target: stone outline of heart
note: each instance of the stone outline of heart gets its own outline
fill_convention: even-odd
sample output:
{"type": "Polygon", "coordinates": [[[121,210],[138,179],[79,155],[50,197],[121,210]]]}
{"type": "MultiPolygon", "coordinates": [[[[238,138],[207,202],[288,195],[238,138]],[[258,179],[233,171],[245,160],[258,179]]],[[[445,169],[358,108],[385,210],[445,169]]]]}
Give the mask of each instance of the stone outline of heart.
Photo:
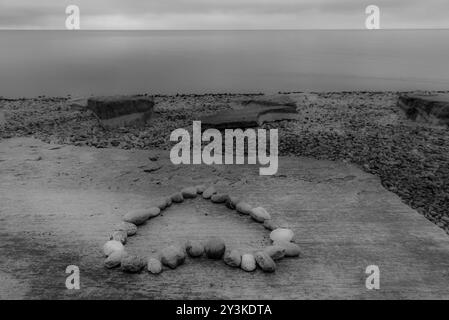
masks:
{"type": "MultiPolygon", "coordinates": [[[[162,259],[151,257],[147,259],[137,256],[130,255],[123,249],[128,236],[132,236],[136,234],[138,225],[144,224],[144,222],[159,215],[164,210],[172,205],[172,203],[182,203],[185,199],[194,198],[201,194],[204,199],[211,199],[212,202],[218,204],[224,203],[230,209],[238,211],[240,214],[249,215],[257,222],[262,223],[266,229],[271,230],[270,238],[274,244],[254,253],[248,253],[242,254],[241,250],[235,249],[231,250],[227,249],[223,241],[223,253],[220,255],[226,263],[232,267],[240,267],[246,271],[254,271],[258,266],[265,272],[274,272],[276,267],[275,261],[285,257],[296,257],[300,254],[298,246],[291,241],[294,235],[293,231],[286,227],[278,226],[271,218],[270,214],[262,207],[253,208],[248,204],[238,198],[229,196],[228,194],[218,193],[214,186],[197,185],[197,186],[184,188],[179,192],[175,193],[168,197],[159,199],[158,203],[142,212],[148,212],[148,216],[139,223],[125,215],[121,224],[117,226],[110,236],[110,240],[103,246],[103,251],[106,256],[105,265],[106,268],[118,267],[122,262],[125,257],[134,261],[136,268],[124,269],[122,264],[122,270],[126,272],[139,272],[146,267],[150,273],[157,274],[162,272],[162,259]],[[241,265],[243,255],[251,255],[254,263],[254,268],[244,268],[241,265]],[[227,253],[229,255],[236,251],[240,256],[240,263],[231,263],[226,260],[227,253]],[[279,240],[279,232],[289,233],[288,240],[279,240]],[[150,269],[147,264],[149,260],[153,260],[152,263],[156,263],[156,271],[150,269]],[[123,223],[130,225],[131,229],[124,230],[123,223]],[[114,252],[116,257],[110,258],[114,252]],[[113,262],[108,265],[108,259],[113,262]]],[[[186,256],[190,256],[194,258],[202,256],[206,250],[203,248],[201,255],[191,255],[186,247],[178,252],[182,258],[180,263],[175,265],[168,265],[173,269],[184,262],[186,256]]]]}

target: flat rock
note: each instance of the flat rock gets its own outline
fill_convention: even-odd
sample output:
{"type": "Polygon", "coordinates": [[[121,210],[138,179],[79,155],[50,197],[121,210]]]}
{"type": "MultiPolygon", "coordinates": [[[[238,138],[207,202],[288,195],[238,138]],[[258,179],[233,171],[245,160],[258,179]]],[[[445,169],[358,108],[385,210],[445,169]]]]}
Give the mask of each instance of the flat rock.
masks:
{"type": "Polygon", "coordinates": [[[145,268],[147,261],[143,258],[139,256],[133,255],[126,255],[122,258],[121,263],[121,267],[122,271],[130,273],[135,273],[139,272],[144,268],[145,268]]]}
{"type": "Polygon", "coordinates": [[[294,102],[280,99],[277,100],[271,97],[272,98],[246,100],[241,102],[241,107],[233,110],[228,110],[217,113],[217,114],[200,118],[202,124],[202,128],[230,129],[237,128],[257,127],[266,122],[298,119],[298,113],[294,102]]]}
{"type": "Polygon", "coordinates": [[[449,125],[449,94],[443,94],[421,95],[416,94],[414,95],[406,95],[398,97],[398,104],[400,108],[404,110],[407,116],[413,120],[429,122],[429,123],[437,125],[449,125]]]}
{"type": "Polygon", "coordinates": [[[87,102],[88,108],[94,112],[99,119],[101,124],[105,127],[143,126],[151,117],[153,113],[154,102],[153,99],[145,96],[108,96],[106,97],[93,97],[88,99],[87,102]]]}

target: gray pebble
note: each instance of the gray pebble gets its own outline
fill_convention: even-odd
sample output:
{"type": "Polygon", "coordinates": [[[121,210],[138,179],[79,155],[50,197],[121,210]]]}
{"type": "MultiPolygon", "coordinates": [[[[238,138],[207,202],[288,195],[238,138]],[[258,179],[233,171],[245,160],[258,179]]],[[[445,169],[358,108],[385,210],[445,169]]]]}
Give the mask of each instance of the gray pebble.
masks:
{"type": "Polygon", "coordinates": [[[213,196],[212,194],[211,201],[214,203],[224,203],[228,200],[229,196],[226,194],[214,194],[213,196]]]}
{"type": "Polygon", "coordinates": [[[179,192],[177,193],[176,193],[172,195],[171,194],[171,198],[172,202],[176,203],[180,203],[183,202],[184,199],[182,194],[179,192]]]}
{"type": "Polygon", "coordinates": [[[242,256],[240,251],[235,249],[231,250],[227,250],[225,251],[223,259],[226,264],[232,267],[240,267],[241,263],[241,260],[242,256]]]}
{"type": "Polygon", "coordinates": [[[241,269],[245,270],[243,271],[251,272],[255,270],[256,268],[256,262],[253,254],[246,253],[248,254],[242,254],[241,265],[241,269]]]}
{"type": "Polygon", "coordinates": [[[127,222],[122,222],[118,224],[117,224],[114,229],[116,231],[125,231],[127,232],[127,236],[132,236],[136,234],[137,232],[137,227],[135,224],[127,222]]]}
{"type": "Polygon", "coordinates": [[[214,186],[211,186],[209,187],[205,189],[207,190],[203,191],[202,195],[204,199],[210,199],[212,196],[213,195],[217,192],[214,186]]]}
{"type": "Polygon", "coordinates": [[[122,230],[118,231],[113,231],[110,236],[110,240],[114,240],[119,241],[123,244],[125,244],[127,240],[127,232],[122,230]]]}
{"type": "Polygon", "coordinates": [[[178,266],[184,263],[186,256],[184,250],[181,248],[175,245],[164,248],[161,252],[161,263],[173,269],[174,269],[178,266]]]}
{"type": "Polygon", "coordinates": [[[276,245],[272,245],[265,248],[264,251],[267,254],[274,260],[278,260],[282,259],[285,255],[285,251],[287,250],[281,246],[276,245]]]}
{"type": "Polygon", "coordinates": [[[194,257],[199,257],[203,255],[204,251],[204,247],[202,243],[198,241],[191,241],[189,240],[186,244],[186,251],[189,256],[194,257]]]}
{"type": "Polygon", "coordinates": [[[143,258],[138,256],[132,255],[126,255],[122,258],[121,263],[121,270],[125,272],[134,273],[140,272],[146,265],[146,260],[143,258]]]}
{"type": "Polygon", "coordinates": [[[266,220],[271,219],[271,217],[269,213],[263,208],[261,207],[256,207],[258,208],[254,208],[250,211],[250,215],[255,221],[263,223],[266,220]]]}
{"type": "Polygon", "coordinates": [[[269,255],[264,252],[258,252],[256,253],[255,254],[255,259],[258,266],[265,272],[274,272],[276,268],[276,265],[274,261],[269,255]]]}
{"type": "Polygon", "coordinates": [[[155,258],[149,258],[147,261],[147,269],[150,273],[155,274],[160,274],[162,271],[162,266],[161,261],[155,258]]]}
{"type": "Polygon", "coordinates": [[[247,203],[243,201],[240,202],[236,204],[236,209],[239,213],[243,214],[248,215],[251,213],[252,207],[247,203]]]}
{"type": "Polygon", "coordinates": [[[207,240],[207,241],[205,245],[205,252],[207,257],[211,259],[221,259],[225,251],[225,244],[223,240],[217,237],[212,237],[207,240]]]}
{"type": "Polygon", "coordinates": [[[112,252],[104,261],[104,266],[107,268],[112,268],[120,266],[122,260],[124,256],[128,255],[127,254],[125,250],[120,250],[112,252]]]}
{"type": "Polygon", "coordinates": [[[188,187],[181,190],[181,193],[184,199],[190,198],[194,198],[197,197],[197,188],[195,187],[188,187]]]}

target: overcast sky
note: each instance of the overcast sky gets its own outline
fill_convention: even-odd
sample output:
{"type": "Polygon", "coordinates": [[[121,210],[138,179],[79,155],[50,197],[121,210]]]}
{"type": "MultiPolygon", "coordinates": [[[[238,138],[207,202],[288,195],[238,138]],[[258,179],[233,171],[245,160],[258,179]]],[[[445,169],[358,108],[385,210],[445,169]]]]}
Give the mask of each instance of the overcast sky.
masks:
{"type": "Polygon", "coordinates": [[[74,4],[79,6],[81,13],[81,29],[260,29],[363,29],[365,20],[365,7],[371,4],[379,6],[381,10],[380,24],[382,29],[399,28],[449,28],[449,0],[278,0],[38,0],[0,0],[0,29],[65,29],[65,9],[67,5],[74,4]]]}

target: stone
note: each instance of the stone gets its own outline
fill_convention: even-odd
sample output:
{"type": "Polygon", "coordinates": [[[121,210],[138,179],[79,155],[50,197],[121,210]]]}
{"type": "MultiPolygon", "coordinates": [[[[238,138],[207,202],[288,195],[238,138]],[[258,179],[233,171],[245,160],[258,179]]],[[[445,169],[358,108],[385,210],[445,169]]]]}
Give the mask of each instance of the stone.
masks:
{"type": "Polygon", "coordinates": [[[228,200],[229,196],[226,194],[215,194],[211,196],[211,201],[214,203],[224,203],[228,200]]]}
{"type": "Polygon", "coordinates": [[[239,201],[240,203],[240,198],[234,196],[230,196],[226,199],[225,206],[232,210],[236,209],[236,206],[239,201]]]}
{"type": "Polygon", "coordinates": [[[106,242],[103,247],[103,251],[105,255],[105,256],[109,256],[111,254],[115,251],[125,250],[123,245],[120,241],[114,240],[110,240],[106,242]]]}
{"type": "Polygon", "coordinates": [[[135,224],[136,225],[140,225],[144,223],[150,218],[151,212],[147,209],[137,209],[139,210],[134,210],[130,211],[123,217],[123,221],[135,224]]]}
{"type": "Polygon", "coordinates": [[[198,194],[202,194],[207,188],[207,186],[205,185],[198,185],[196,186],[197,192],[198,194]]]}
{"type": "Polygon", "coordinates": [[[211,187],[206,188],[206,190],[204,190],[202,195],[204,199],[210,199],[212,196],[213,195],[217,193],[217,192],[214,186],[209,186],[211,187]]]}
{"type": "Polygon", "coordinates": [[[226,250],[224,254],[223,259],[225,263],[226,264],[232,267],[240,267],[241,263],[241,260],[242,256],[240,251],[235,249],[231,250],[226,250]]]}
{"type": "Polygon", "coordinates": [[[241,260],[241,269],[245,271],[250,272],[254,271],[256,268],[256,263],[255,258],[253,254],[245,253],[247,254],[243,254],[241,260]]]}
{"type": "Polygon", "coordinates": [[[110,236],[110,240],[115,240],[119,241],[123,244],[125,244],[127,240],[127,232],[123,230],[119,230],[121,231],[113,231],[110,236]]]}
{"type": "Polygon", "coordinates": [[[132,236],[136,234],[137,232],[137,227],[135,224],[127,222],[122,222],[118,224],[117,224],[114,229],[116,231],[125,231],[127,232],[127,236],[132,236]]]}
{"type": "Polygon", "coordinates": [[[131,126],[143,126],[151,117],[153,113],[154,102],[152,98],[144,96],[120,96],[98,97],[92,97],[87,100],[87,106],[98,118],[102,126],[106,128],[111,128],[131,126]]]}
{"type": "Polygon", "coordinates": [[[151,207],[146,210],[148,210],[149,218],[151,218],[155,217],[159,215],[161,211],[158,207],[151,207]]]}
{"type": "Polygon", "coordinates": [[[241,105],[235,109],[219,112],[213,115],[200,117],[203,126],[206,128],[214,128],[219,130],[224,129],[231,129],[252,127],[256,127],[266,122],[283,120],[298,119],[298,113],[294,102],[285,104],[281,102],[268,100],[258,100],[255,99],[247,101],[242,101],[241,105]]]}
{"type": "Polygon", "coordinates": [[[449,94],[440,94],[422,95],[417,94],[413,95],[406,95],[398,97],[398,104],[400,108],[404,110],[407,116],[413,120],[427,122],[436,125],[449,125],[449,94]]]}
{"type": "Polygon", "coordinates": [[[204,251],[204,246],[201,242],[197,241],[191,241],[189,240],[186,244],[186,251],[189,256],[194,257],[199,257],[203,255],[204,251]]]}
{"type": "Polygon", "coordinates": [[[107,268],[112,268],[120,266],[122,260],[124,256],[128,255],[127,254],[125,250],[117,250],[119,251],[114,251],[106,258],[104,262],[104,266],[107,268]]]}
{"type": "Polygon", "coordinates": [[[177,246],[172,245],[163,249],[161,252],[161,263],[173,269],[184,263],[186,256],[186,255],[183,249],[177,246]]]}
{"type": "Polygon", "coordinates": [[[154,202],[154,206],[158,207],[161,211],[165,209],[168,205],[167,200],[167,198],[160,198],[155,201],[154,202]]]}
{"type": "Polygon", "coordinates": [[[197,191],[196,187],[188,187],[181,190],[181,193],[184,199],[190,198],[194,198],[197,197],[197,191]]]}
{"type": "Polygon", "coordinates": [[[172,201],[171,197],[167,197],[166,200],[166,208],[170,207],[172,205],[172,201]]]}
{"type": "Polygon", "coordinates": [[[270,239],[274,242],[279,241],[290,242],[293,238],[294,234],[292,230],[284,228],[277,228],[270,233],[270,239]]]}
{"type": "Polygon", "coordinates": [[[162,265],[161,261],[155,258],[149,258],[147,261],[147,269],[150,273],[155,274],[160,274],[162,271],[162,265]]]}
{"type": "Polygon", "coordinates": [[[212,237],[207,240],[207,241],[205,245],[205,252],[207,257],[211,259],[221,259],[224,253],[226,248],[225,244],[223,240],[217,237],[212,237]]]}
{"type": "Polygon", "coordinates": [[[274,260],[278,260],[282,259],[285,255],[285,251],[286,251],[284,247],[276,245],[273,245],[266,247],[263,251],[267,254],[274,260]]]}
{"type": "Polygon", "coordinates": [[[255,259],[258,266],[265,272],[274,272],[276,268],[276,265],[273,259],[266,253],[261,251],[262,252],[259,252],[255,253],[255,259]]]}
{"type": "Polygon", "coordinates": [[[252,207],[247,203],[243,201],[242,201],[236,204],[236,210],[240,213],[245,215],[249,215],[251,213],[252,207]]]}
{"type": "Polygon", "coordinates": [[[273,244],[277,246],[280,246],[284,248],[285,250],[285,257],[296,257],[300,255],[300,249],[298,245],[294,243],[290,242],[280,241],[275,241],[273,244]]]}
{"type": "Polygon", "coordinates": [[[267,229],[271,231],[275,230],[275,229],[279,228],[279,226],[276,222],[271,219],[268,219],[264,221],[263,226],[267,229]]]}
{"type": "Polygon", "coordinates": [[[147,261],[143,258],[139,256],[133,255],[126,255],[122,258],[121,263],[121,270],[125,272],[134,273],[140,272],[142,269],[146,267],[146,265],[147,261]]]}
{"type": "Polygon", "coordinates": [[[171,194],[171,198],[172,202],[176,203],[180,203],[183,202],[184,199],[182,194],[183,193],[180,192],[176,193],[172,195],[171,194]]]}
{"type": "Polygon", "coordinates": [[[255,221],[263,223],[266,220],[271,219],[271,217],[269,213],[263,208],[261,207],[256,207],[258,208],[254,208],[250,211],[250,215],[255,221]]]}

